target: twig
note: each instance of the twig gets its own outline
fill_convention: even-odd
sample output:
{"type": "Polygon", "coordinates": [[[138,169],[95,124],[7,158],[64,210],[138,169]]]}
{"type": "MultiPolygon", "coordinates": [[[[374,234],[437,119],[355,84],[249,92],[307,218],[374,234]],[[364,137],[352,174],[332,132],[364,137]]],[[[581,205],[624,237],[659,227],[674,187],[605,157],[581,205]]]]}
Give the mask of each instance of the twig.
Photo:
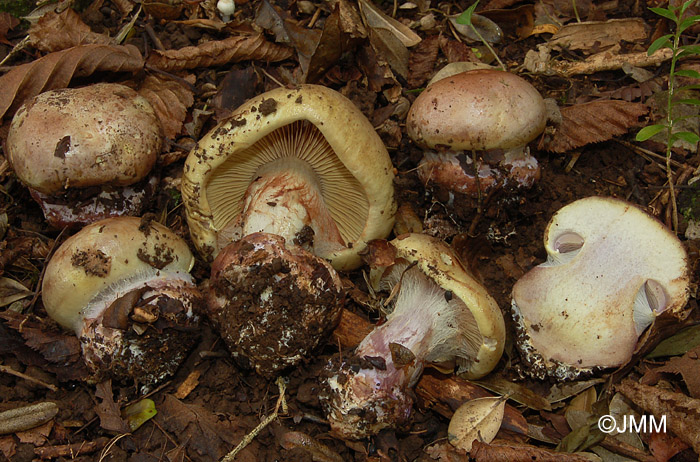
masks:
{"type": "Polygon", "coordinates": [[[49,389],[54,392],[59,391],[57,387],[53,385],[20,372],[16,371],[8,366],[0,365],[0,372],[4,372],[9,374],[37,384],[49,389]]]}
{"type": "Polygon", "coordinates": [[[241,441],[231,452],[221,459],[221,462],[231,462],[235,460],[236,455],[248,445],[262,430],[279,416],[280,406],[285,415],[288,411],[285,396],[286,386],[283,378],[278,376],[277,383],[280,395],[277,401],[274,412],[268,416],[257,426],[241,440],[241,441]]]}
{"type": "MultiPolygon", "coordinates": [[[[643,148],[635,145],[624,140],[613,138],[613,140],[624,146],[629,148],[639,153],[642,153],[654,158],[666,162],[666,157],[649,150],[643,148]]],[[[684,165],[677,161],[671,159],[672,165],[676,167],[681,167],[684,165]]]]}

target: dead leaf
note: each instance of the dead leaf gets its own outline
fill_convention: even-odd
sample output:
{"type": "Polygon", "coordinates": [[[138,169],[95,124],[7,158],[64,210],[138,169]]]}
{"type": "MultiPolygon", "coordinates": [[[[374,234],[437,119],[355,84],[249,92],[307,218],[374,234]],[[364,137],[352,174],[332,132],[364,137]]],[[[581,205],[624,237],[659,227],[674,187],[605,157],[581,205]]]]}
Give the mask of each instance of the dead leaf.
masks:
{"type": "MultiPolygon", "coordinates": [[[[189,108],[191,107],[194,101],[194,91],[180,82],[163,76],[155,75],[150,75],[145,78],[138,91],[139,94],[144,97],[150,102],[154,109],[157,117],[161,124],[166,138],[175,139],[180,133],[189,108]]],[[[194,84],[194,77],[192,76],[189,83],[194,84]]]]}
{"type": "Polygon", "coordinates": [[[481,10],[479,14],[490,19],[499,25],[506,35],[513,36],[522,39],[529,37],[532,33],[534,28],[534,5],[530,4],[526,4],[515,8],[501,9],[481,10]]]}
{"type": "Polygon", "coordinates": [[[700,400],[692,398],[680,393],[670,391],[657,387],[640,384],[632,380],[625,379],[615,388],[645,411],[654,415],[658,421],[665,417],[667,428],[683,441],[690,445],[696,453],[700,455],[700,400]]]}
{"type": "Polygon", "coordinates": [[[97,45],[82,45],[49,54],[32,62],[15,67],[6,74],[0,77],[0,86],[3,90],[0,94],[0,116],[11,116],[24,101],[45,91],[67,87],[72,78],[89,76],[98,71],[121,72],[135,72],[143,68],[143,59],[135,46],[97,45]]]}
{"type": "Polygon", "coordinates": [[[650,436],[648,446],[649,444],[649,449],[657,462],[667,462],[674,456],[680,452],[688,448],[688,445],[676,437],[668,433],[653,432],[650,436]]]}
{"type": "Polygon", "coordinates": [[[0,451],[5,457],[7,461],[13,460],[13,456],[15,455],[16,451],[17,444],[15,441],[14,437],[12,435],[8,436],[0,437],[0,451]]]}
{"type": "Polygon", "coordinates": [[[339,454],[308,434],[296,431],[283,431],[277,436],[277,440],[281,447],[288,450],[298,448],[302,449],[311,457],[313,461],[326,462],[341,462],[344,460],[339,454]]]}
{"type": "Polygon", "coordinates": [[[694,398],[700,398],[700,360],[700,345],[681,356],[672,358],[664,365],[653,369],[647,372],[642,379],[642,383],[649,385],[653,385],[662,377],[663,373],[680,374],[686,384],[690,396],[694,398]]]}
{"type": "Polygon", "coordinates": [[[647,25],[641,18],[625,18],[623,19],[613,19],[606,21],[596,21],[567,24],[557,31],[547,43],[548,48],[555,49],[583,50],[587,52],[598,51],[624,41],[632,43],[647,40],[647,25]]]}
{"type": "Polygon", "coordinates": [[[250,36],[235,36],[219,41],[210,41],[197,46],[186,47],[176,50],[168,50],[164,51],[154,50],[147,60],[148,66],[170,72],[201,67],[217,66],[247,60],[257,60],[269,62],[281,61],[292,57],[292,49],[268,42],[261,34],[250,36]]]}
{"type": "Polygon", "coordinates": [[[523,444],[506,441],[495,441],[490,444],[488,444],[475,440],[470,456],[478,462],[530,462],[534,461],[541,462],[589,462],[592,460],[582,455],[558,452],[523,444]]]}
{"type": "Polygon", "coordinates": [[[20,283],[12,279],[5,277],[0,277],[0,307],[6,306],[32,295],[33,293],[20,283]]]}
{"type": "Polygon", "coordinates": [[[421,87],[430,77],[433,73],[439,49],[440,35],[433,35],[422,41],[411,53],[409,59],[409,73],[407,81],[407,86],[411,89],[421,87]]]}
{"type": "Polygon", "coordinates": [[[562,153],[589,144],[609,140],[616,136],[624,134],[631,128],[644,125],[639,119],[648,113],[649,109],[645,104],[608,100],[606,101],[596,101],[572,106],[561,109],[562,122],[551,139],[542,147],[546,150],[553,152],[562,153]]]}
{"type": "Polygon", "coordinates": [[[532,391],[522,384],[508,380],[496,374],[492,374],[474,383],[488,390],[502,395],[506,395],[514,401],[535,410],[551,410],[551,405],[545,398],[532,391]]]}
{"type": "Polygon", "coordinates": [[[441,462],[469,462],[470,458],[467,454],[451,445],[447,442],[441,441],[427,447],[425,450],[431,459],[440,461],[441,462]]]}
{"type": "Polygon", "coordinates": [[[439,41],[440,45],[440,49],[447,59],[449,63],[458,62],[479,62],[478,58],[472,49],[464,43],[442,36],[441,35],[439,41]]]}
{"type": "Polygon", "coordinates": [[[552,404],[565,400],[580,393],[597,384],[604,382],[604,379],[601,378],[595,379],[580,381],[559,383],[555,384],[550,388],[549,393],[546,399],[552,404]]]}
{"type": "Polygon", "coordinates": [[[0,12],[0,42],[11,46],[13,45],[7,40],[6,34],[20,24],[20,21],[9,13],[5,12],[0,12]]]}
{"type": "Polygon", "coordinates": [[[62,50],[79,45],[92,44],[109,44],[111,40],[109,36],[93,32],[81,19],[79,15],[71,7],[58,14],[51,10],[43,16],[29,30],[30,43],[35,47],[43,52],[53,52],[62,50]]]}
{"type": "Polygon", "coordinates": [[[159,407],[159,412],[156,419],[162,427],[178,436],[179,443],[187,446],[188,450],[194,451],[201,456],[205,456],[214,460],[220,460],[241,438],[243,431],[238,430],[230,421],[218,417],[210,411],[198,405],[183,403],[171,395],[167,394],[163,403],[159,407]]]}
{"type": "Polygon", "coordinates": [[[231,112],[249,99],[256,95],[256,89],[259,82],[258,75],[252,67],[246,67],[243,69],[233,69],[227,73],[218,86],[217,92],[213,98],[211,105],[215,110],[216,121],[219,121],[230,116],[231,112]]]}
{"type": "Polygon", "coordinates": [[[420,42],[421,38],[408,27],[395,19],[385,14],[372,3],[365,0],[359,0],[360,11],[368,27],[375,30],[382,29],[394,35],[405,47],[412,47],[420,42]]]}
{"type": "Polygon", "coordinates": [[[119,433],[129,433],[130,429],[128,424],[121,416],[120,406],[114,401],[111,380],[107,380],[96,385],[95,396],[102,401],[95,406],[95,410],[100,419],[100,426],[107,431],[113,431],[119,433]]]}
{"type": "Polygon", "coordinates": [[[675,334],[661,341],[646,357],[648,359],[652,359],[667,356],[676,356],[684,354],[690,350],[700,345],[700,325],[695,325],[681,330],[675,334]]]}
{"type": "Polygon", "coordinates": [[[461,405],[455,412],[449,424],[448,431],[448,439],[450,443],[459,449],[470,452],[474,441],[489,443],[494,439],[503,421],[506,398],[502,397],[488,397],[468,401],[461,405]]]}
{"type": "Polygon", "coordinates": [[[378,92],[382,90],[385,85],[391,85],[397,83],[389,65],[374,48],[370,43],[359,50],[357,57],[357,64],[367,78],[368,84],[367,86],[369,91],[378,92]]]}
{"type": "Polygon", "coordinates": [[[48,442],[48,438],[53,428],[54,423],[53,419],[37,427],[25,431],[17,432],[16,435],[21,443],[31,444],[38,447],[43,445],[48,442]]]}

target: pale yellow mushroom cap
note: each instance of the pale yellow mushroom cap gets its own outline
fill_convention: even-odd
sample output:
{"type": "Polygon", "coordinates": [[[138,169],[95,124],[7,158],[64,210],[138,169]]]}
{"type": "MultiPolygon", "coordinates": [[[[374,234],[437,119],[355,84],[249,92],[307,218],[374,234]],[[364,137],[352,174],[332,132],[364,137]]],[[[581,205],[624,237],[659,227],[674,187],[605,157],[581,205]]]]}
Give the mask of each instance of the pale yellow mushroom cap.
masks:
{"type": "MultiPolygon", "coordinates": [[[[396,257],[417,265],[418,269],[435,282],[438,286],[463,302],[462,308],[468,312],[451,317],[461,324],[458,328],[461,336],[477,328],[481,339],[474,351],[460,350],[456,352],[457,362],[466,365],[467,369],[462,375],[470,379],[479,378],[489,373],[497,364],[503,352],[505,340],[505,328],[504,321],[500,308],[484,287],[480,284],[462,264],[451,248],[437,238],[423,234],[407,234],[398,237],[390,242],[397,250],[396,257]],[[475,321],[476,326],[471,325],[475,321]]],[[[456,339],[449,340],[436,335],[434,343],[439,345],[443,341],[456,344],[456,339]]],[[[448,358],[434,358],[438,360],[445,360],[448,358]]]]}
{"type": "Polygon", "coordinates": [[[46,267],[42,288],[42,297],[45,309],[52,318],[64,327],[79,333],[82,326],[83,318],[93,314],[84,312],[88,304],[100,298],[105,299],[109,297],[108,293],[114,295],[138,282],[148,278],[156,279],[167,275],[189,280],[188,274],[194,264],[194,258],[185,241],[164,226],[156,222],[148,222],[136,217],[119,217],[105,219],[87,226],[69,238],[58,248],[46,267]]]}
{"type": "Polygon", "coordinates": [[[105,185],[120,186],[130,185],[146,177],[154,165],[162,145],[161,127],[150,103],[129,87],[110,83],[101,83],[80,88],[55,90],[42,93],[23,105],[14,116],[8,134],[6,147],[8,159],[19,179],[28,186],[45,194],[57,194],[65,189],[105,185]]]}
{"type": "Polygon", "coordinates": [[[531,84],[517,75],[504,71],[481,69],[455,74],[432,83],[415,100],[407,116],[407,131],[412,140],[424,148],[444,148],[452,150],[477,150],[508,149],[526,145],[544,130],[546,122],[546,110],[543,98],[531,84]]]}
{"type": "Polygon", "coordinates": [[[217,126],[198,143],[186,160],[182,188],[183,200],[192,237],[199,251],[207,258],[214,258],[223,246],[217,240],[220,231],[233,223],[242,212],[246,189],[266,163],[293,156],[300,156],[319,185],[324,203],[335,223],[344,244],[318,256],[330,260],[336,269],[351,269],[360,265],[359,251],[366,247],[366,241],[387,236],[392,229],[395,206],[393,184],[393,167],[385,147],[368,120],[348,99],[331,89],[315,85],[303,85],[293,89],[278,88],[250,100],[236,110],[231,117],[217,126]],[[277,150],[276,145],[288,143],[297,135],[290,134],[303,122],[312,125],[310,133],[321,133],[302,149],[277,150]]]}

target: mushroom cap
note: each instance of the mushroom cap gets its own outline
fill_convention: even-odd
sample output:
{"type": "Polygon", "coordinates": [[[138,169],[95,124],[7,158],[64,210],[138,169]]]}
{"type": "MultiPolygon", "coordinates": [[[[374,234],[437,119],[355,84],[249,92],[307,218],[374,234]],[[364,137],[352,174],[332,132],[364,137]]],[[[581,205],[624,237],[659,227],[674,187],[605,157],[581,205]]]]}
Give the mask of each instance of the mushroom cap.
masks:
{"type": "Polygon", "coordinates": [[[342,240],[347,244],[319,256],[330,260],[336,269],[353,269],[361,264],[358,254],[370,239],[385,237],[391,230],[396,207],[393,188],[393,168],[387,151],[370,123],[352,102],[333,90],[318,85],[302,85],[294,89],[278,88],[250,100],[237,109],[230,118],[217,126],[198,143],[186,160],[183,179],[182,194],[192,238],[199,251],[207,258],[214,258],[220,249],[216,239],[220,231],[235,220],[242,211],[244,195],[257,170],[268,161],[279,158],[279,154],[267,150],[267,158],[254,153],[264,138],[276,130],[300,121],[308,122],[318,130],[335,155],[305,158],[319,181],[325,204],[336,223],[342,240]]]}
{"type": "MultiPolygon", "coordinates": [[[[505,328],[504,321],[500,308],[487,291],[462,264],[452,249],[440,240],[429,235],[413,233],[399,236],[390,242],[397,250],[396,256],[412,263],[416,263],[417,268],[444,290],[451,292],[453,297],[459,297],[472,316],[455,316],[456,321],[470,322],[475,321],[482,338],[475,357],[465,351],[461,362],[469,367],[462,375],[469,379],[479,378],[489,373],[497,364],[503,352],[505,340],[505,328]]],[[[468,330],[470,326],[460,326],[460,330],[468,330]]]]}
{"type": "Polygon", "coordinates": [[[8,159],[19,179],[28,186],[45,194],[55,194],[69,187],[87,187],[107,184],[117,186],[129,185],[141,180],[151,171],[162,145],[161,127],[150,103],[131,88],[119,84],[101,83],[80,88],[47,91],[33,98],[19,109],[12,120],[6,143],[8,159]]]}
{"type": "Polygon", "coordinates": [[[622,365],[631,358],[637,344],[638,337],[655,315],[663,311],[679,314],[689,298],[689,275],[686,252],[677,237],[660,222],[632,204],[610,197],[588,197],[574,202],[560,209],[552,218],[545,231],[544,242],[549,260],[526,273],[513,287],[514,316],[520,325],[518,345],[539,376],[545,373],[561,378],[570,378],[596,367],[612,367],[622,365]]]}
{"type": "Polygon", "coordinates": [[[407,132],[413,141],[425,148],[446,148],[450,150],[476,150],[507,149],[524,146],[544,130],[546,122],[546,110],[543,98],[531,84],[517,75],[503,71],[483,69],[459,73],[435,82],[427,87],[415,100],[407,116],[407,132]]]}
{"type": "Polygon", "coordinates": [[[47,265],[42,285],[42,299],[47,313],[60,324],[79,333],[82,327],[83,318],[89,314],[84,312],[88,303],[105,293],[126,287],[132,282],[149,274],[157,276],[174,275],[187,279],[194,264],[194,257],[185,241],[161,224],[135,217],[116,217],[99,221],[87,226],[64,242],[56,251],[47,265]]]}

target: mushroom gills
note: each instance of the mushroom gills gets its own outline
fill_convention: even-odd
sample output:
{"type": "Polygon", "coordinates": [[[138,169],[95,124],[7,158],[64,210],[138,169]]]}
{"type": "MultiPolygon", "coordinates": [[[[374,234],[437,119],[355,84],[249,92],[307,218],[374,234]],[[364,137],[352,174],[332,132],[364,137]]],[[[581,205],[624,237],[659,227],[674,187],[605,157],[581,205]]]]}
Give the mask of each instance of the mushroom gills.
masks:
{"type": "Polygon", "coordinates": [[[668,302],[668,296],[662,285],[657,281],[649,278],[640,288],[635,298],[633,317],[637,334],[641,335],[642,332],[653,323],[654,319],[667,308],[668,302]]]}
{"type": "Polygon", "coordinates": [[[547,261],[540,265],[542,267],[551,267],[565,264],[571,261],[580,251],[584,245],[584,241],[583,237],[576,233],[571,231],[565,231],[553,240],[552,247],[554,252],[548,253],[547,261]]]}
{"type": "MultiPolygon", "coordinates": [[[[296,121],[274,131],[250,146],[233,153],[214,171],[205,187],[214,226],[219,232],[219,249],[223,247],[241,232],[237,217],[243,212],[250,183],[261,175],[276,168],[264,166],[283,159],[293,165],[305,165],[301,176],[313,178],[337,229],[330,235],[339,234],[341,242],[323,242],[323,233],[315,229],[317,244],[344,248],[347,242],[355,242],[362,233],[369,210],[369,201],[363,192],[364,188],[338,157],[317,127],[307,121],[296,121]]],[[[317,211],[302,204],[308,214],[313,218],[317,211]]],[[[279,184],[281,192],[284,186],[279,184]]]]}

